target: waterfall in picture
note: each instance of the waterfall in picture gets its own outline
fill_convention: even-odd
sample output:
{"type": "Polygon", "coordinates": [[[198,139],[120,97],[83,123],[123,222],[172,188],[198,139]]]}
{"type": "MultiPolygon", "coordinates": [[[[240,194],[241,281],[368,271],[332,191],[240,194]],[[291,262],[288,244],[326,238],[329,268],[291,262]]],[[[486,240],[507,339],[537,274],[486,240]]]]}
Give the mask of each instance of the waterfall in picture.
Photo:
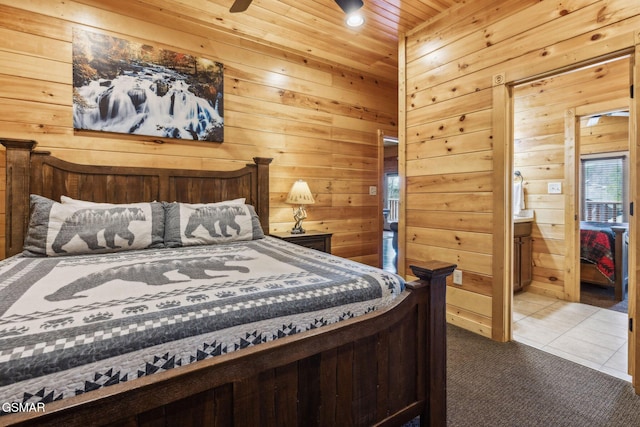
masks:
{"type": "Polygon", "coordinates": [[[218,112],[219,102],[222,94],[216,93],[214,89],[204,93],[206,97],[197,96],[183,75],[157,65],[151,66],[140,66],[133,70],[128,70],[111,80],[103,79],[95,80],[82,87],[75,88],[75,99],[81,98],[81,102],[74,102],[74,128],[146,135],[153,136],[212,141],[215,133],[220,131],[223,125],[223,119],[218,112]]]}

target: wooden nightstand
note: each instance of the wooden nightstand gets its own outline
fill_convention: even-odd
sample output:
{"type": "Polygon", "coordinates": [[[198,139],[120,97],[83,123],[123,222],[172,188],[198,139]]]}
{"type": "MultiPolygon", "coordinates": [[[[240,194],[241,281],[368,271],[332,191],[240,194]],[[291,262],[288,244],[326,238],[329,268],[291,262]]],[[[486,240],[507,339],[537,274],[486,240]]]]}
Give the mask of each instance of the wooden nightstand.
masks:
{"type": "Polygon", "coordinates": [[[289,242],[297,244],[305,247],[322,251],[327,253],[331,253],[331,241],[332,233],[318,231],[308,230],[303,234],[292,234],[289,232],[278,232],[270,233],[271,236],[279,238],[289,242]]]}

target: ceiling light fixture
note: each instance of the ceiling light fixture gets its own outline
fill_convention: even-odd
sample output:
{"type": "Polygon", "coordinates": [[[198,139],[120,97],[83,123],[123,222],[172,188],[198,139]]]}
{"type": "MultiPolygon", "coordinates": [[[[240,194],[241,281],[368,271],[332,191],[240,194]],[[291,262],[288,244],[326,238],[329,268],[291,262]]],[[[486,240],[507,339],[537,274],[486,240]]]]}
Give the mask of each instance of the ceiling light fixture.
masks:
{"type": "Polygon", "coordinates": [[[355,28],[362,26],[364,23],[364,17],[359,13],[352,13],[348,15],[347,16],[346,21],[346,25],[350,27],[355,28]]]}
{"type": "Polygon", "coordinates": [[[344,12],[347,15],[345,21],[346,25],[350,27],[355,28],[362,26],[364,22],[364,18],[361,13],[357,12],[364,6],[363,0],[334,0],[344,12]]]}
{"type": "Polygon", "coordinates": [[[336,2],[344,12],[348,15],[360,9],[363,5],[363,0],[335,0],[336,2]]]}

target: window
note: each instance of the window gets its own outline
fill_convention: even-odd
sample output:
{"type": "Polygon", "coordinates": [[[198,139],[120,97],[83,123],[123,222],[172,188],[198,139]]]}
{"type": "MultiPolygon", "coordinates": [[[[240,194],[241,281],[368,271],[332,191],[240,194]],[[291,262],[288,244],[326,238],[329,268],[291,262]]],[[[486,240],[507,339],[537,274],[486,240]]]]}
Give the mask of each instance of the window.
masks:
{"type": "Polygon", "coordinates": [[[626,181],[627,171],[627,158],[625,154],[614,155],[608,154],[607,157],[599,156],[584,156],[581,160],[581,220],[586,221],[606,223],[628,223],[627,200],[627,185],[626,181]]]}
{"type": "Polygon", "coordinates": [[[386,174],[385,177],[386,182],[385,185],[385,191],[386,207],[389,212],[388,218],[389,222],[397,222],[399,215],[399,195],[400,191],[399,184],[399,178],[398,174],[386,174]]]}

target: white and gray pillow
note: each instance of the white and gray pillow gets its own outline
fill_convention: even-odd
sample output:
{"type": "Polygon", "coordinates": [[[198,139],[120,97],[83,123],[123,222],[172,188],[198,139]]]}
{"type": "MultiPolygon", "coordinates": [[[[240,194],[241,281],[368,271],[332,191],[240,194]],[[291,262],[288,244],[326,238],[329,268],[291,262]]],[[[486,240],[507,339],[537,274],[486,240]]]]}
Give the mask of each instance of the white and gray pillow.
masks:
{"type": "Polygon", "coordinates": [[[235,200],[223,202],[206,204],[170,203],[164,203],[165,211],[165,246],[172,247],[215,244],[264,238],[264,234],[254,207],[235,200]]]}
{"type": "Polygon", "coordinates": [[[157,202],[125,204],[107,204],[79,201],[71,199],[73,203],[59,203],[39,195],[30,195],[31,216],[22,254],[29,256],[54,256],[78,254],[102,253],[138,249],[164,247],[164,212],[162,204],[157,202]]]}

